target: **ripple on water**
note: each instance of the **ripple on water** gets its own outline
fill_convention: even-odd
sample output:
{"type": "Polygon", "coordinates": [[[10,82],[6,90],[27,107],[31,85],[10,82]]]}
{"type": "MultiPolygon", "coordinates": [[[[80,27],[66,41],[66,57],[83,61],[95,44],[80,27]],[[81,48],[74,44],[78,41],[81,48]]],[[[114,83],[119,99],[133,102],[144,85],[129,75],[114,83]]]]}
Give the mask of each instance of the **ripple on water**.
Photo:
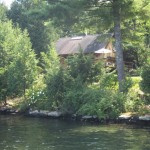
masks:
{"type": "Polygon", "coordinates": [[[74,122],[75,123],[69,123],[64,121],[47,119],[33,118],[10,117],[4,116],[5,117],[0,116],[0,150],[16,150],[14,149],[21,150],[128,150],[138,150],[136,149],[143,150],[150,150],[150,145],[149,141],[150,137],[150,128],[144,129],[129,128],[128,126],[117,125],[96,125],[82,124],[74,122]]]}

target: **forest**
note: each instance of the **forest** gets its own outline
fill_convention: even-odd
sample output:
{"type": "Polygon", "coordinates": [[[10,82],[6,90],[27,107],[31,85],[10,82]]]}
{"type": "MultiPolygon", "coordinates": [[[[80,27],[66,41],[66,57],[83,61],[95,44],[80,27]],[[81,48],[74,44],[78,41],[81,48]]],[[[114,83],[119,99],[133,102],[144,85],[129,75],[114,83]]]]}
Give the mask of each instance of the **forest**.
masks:
{"type": "Polygon", "coordinates": [[[66,114],[89,115],[95,115],[100,119],[104,119],[115,118],[125,112],[131,112],[141,114],[150,114],[150,0],[15,0],[9,9],[2,3],[0,3],[0,92],[0,101],[1,105],[7,105],[9,101],[13,102],[15,108],[23,112],[30,109],[37,110],[47,110],[51,111],[58,110],[66,114]],[[91,55],[84,55],[82,52],[77,55],[71,55],[65,59],[65,66],[60,63],[60,58],[56,51],[56,42],[59,38],[84,35],[104,34],[105,33],[113,33],[114,37],[113,44],[116,51],[116,66],[113,70],[108,67],[106,68],[102,60],[94,63],[91,55]],[[134,67],[129,71],[124,62],[133,62],[134,67]]]}

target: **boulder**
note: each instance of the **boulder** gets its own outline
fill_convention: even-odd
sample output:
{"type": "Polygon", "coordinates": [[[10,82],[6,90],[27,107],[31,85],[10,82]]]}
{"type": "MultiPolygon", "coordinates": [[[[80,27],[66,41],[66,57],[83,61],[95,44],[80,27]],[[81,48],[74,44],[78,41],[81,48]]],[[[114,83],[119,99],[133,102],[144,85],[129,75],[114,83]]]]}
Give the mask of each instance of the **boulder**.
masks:
{"type": "Polygon", "coordinates": [[[51,117],[58,117],[63,116],[63,113],[59,111],[52,111],[48,113],[48,116],[51,117]]]}
{"type": "Polygon", "coordinates": [[[142,116],[139,116],[139,120],[148,121],[150,121],[150,115],[146,115],[142,116]]]}
{"type": "Polygon", "coordinates": [[[29,115],[35,116],[39,115],[39,111],[37,110],[29,110],[29,115]]]}
{"type": "Polygon", "coordinates": [[[1,106],[0,109],[0,113],[5,114],[11,114],[20,113],[18,111],[8,106],[1,106]]]}
{"type": "Polygon", "coordinates": [[[97,122],[98,118],[96,115],[91,115],[93,116],[87,115],[83,116],[81,118],[82,121],[92,121],[93,123],[93,121],[97,122]]]}
{"type": "Polygon", "coordinates": [[[131,115],[127,114],[123,114],[119,116],[119,119],[123,119],[127,120],[131,118],[131,115]]]}
{"type": "Polygon", "coordinates": [[[40,116],[48,116],[49,111],[44,110],[40,110],[39,113],[40,116]]]}
{"type": "Polygon", "coordinates": [[[52,117],[57,118],[63,116],[63,113],[59,111],[54,111],[40,110],[32,110],[30,109],[28,114],[31,116],[39,116],[48,117],[52,117]]]}

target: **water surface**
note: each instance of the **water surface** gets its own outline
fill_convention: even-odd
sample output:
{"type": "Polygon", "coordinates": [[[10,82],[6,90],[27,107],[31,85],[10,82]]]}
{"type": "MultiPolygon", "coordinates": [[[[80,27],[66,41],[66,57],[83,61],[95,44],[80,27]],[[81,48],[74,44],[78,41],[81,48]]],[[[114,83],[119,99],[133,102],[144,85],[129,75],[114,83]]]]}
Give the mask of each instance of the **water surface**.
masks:
{"type": "Polygon", "coordinates": [[[30,118],[19,116],[4,116],[0,115],[0,150],[150,150],[150,127],[140,128],[136,128],[132,126],[120,125],[95,125],[79,123],[71,121],[67,121],[53,120],[45,118],[30,118]]]}

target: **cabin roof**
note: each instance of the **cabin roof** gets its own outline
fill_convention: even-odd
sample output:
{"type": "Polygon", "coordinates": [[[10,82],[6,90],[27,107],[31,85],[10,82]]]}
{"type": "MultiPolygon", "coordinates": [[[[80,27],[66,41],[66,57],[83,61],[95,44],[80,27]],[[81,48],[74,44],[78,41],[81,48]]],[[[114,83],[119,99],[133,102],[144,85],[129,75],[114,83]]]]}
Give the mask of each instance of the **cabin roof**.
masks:
{"type": "Polygon", "coordinates": [[[106,48],[107,45],[112,37],[112,34],[108,33],[110,34],[103,34],[91,35],[81,36],[71,37],[61,38],[57,41],[56,46],[57,53],[60,55],[74,54],[79,53],[82,49],[83,53],[92,53],[100,49],[105,48],[106,48]]]}

